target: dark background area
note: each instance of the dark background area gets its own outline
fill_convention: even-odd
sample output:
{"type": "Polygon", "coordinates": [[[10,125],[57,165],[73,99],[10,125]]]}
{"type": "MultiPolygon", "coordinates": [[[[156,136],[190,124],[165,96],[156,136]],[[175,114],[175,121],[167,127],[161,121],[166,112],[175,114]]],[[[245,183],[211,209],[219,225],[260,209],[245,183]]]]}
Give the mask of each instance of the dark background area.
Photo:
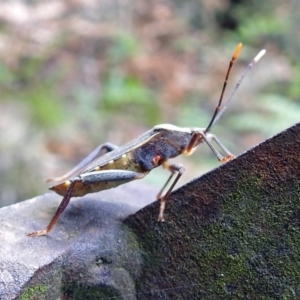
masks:
{"type": "MultiPolygon", "coordinates": [[[[243,42],[244,47],[233,69],[226,93],[227,98],[246,66],[261,49],[265,48],[268,52],[245,79],[230,107],[212,130],[234,154],[239,154],[267,138],[299,121],[300,70],[299,66],[300,42],[298,37],[300,25],[300,4],[297,0],[285,2],[269,0],[259,1],[190,0],[184,1],[76,0],[70,1],[0,1],[0,184],[0,205],[7,205],[44,193],[47,189],[44,178],[62,175],[99,144],[106,141],[121,145],[159,123],[168,123],[189,127],[207,127],[219,97],[227,67],[234,49],[238,42],[243,42]]],[[[190,158],[179,157],[176,161],[185,165],[186,171],[180,183],[183,183],[220,164],[203,144],[190,158]]],[[[145,179],[160,188],[168,174],[164,171],[156,170],[145,179]]]]}

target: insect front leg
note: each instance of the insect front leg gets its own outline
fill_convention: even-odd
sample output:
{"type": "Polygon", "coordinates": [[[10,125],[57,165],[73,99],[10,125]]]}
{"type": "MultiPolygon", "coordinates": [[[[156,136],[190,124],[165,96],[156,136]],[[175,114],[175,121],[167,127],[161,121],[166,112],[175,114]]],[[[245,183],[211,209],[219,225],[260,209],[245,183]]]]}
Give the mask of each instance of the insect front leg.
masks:
{"type": "Polygon", "coordinates": [[[111,143],[103,143],[105,144],[101,144],[96,148],[78,164],[70,171],[60,177],[52,178],[47,179],[47,182],[63,182],[79,174],[89,163],[108,152],[112,151],[118,148],[119,147],[111,143]]]}
{"type": "Polygon", "coordinates": [[[213,153],[217,158],[220,162],[226,162],[234,158],[234,155],[230,153],[227,149],[220,141],[217,137],[212,134],[203,132],[204,131],[195,131],[193,134],[189,144],[186,149],[184,153],[186,155],[190,155],[193,151],[194,147],[195,147],[202,142],[202,139],[207,144],[213,153]],[[216,144],[225,152],[226,156],[221,155],[216,148],[212,145],[211,140],[215,141],[216,144]]]}
{"type": "MultiPolygon", "coordinates": [[[[213,140],[223,151],[226,155],[227,156],[223,156],[220,161],[223,162],[225,162],[234,158],[234,156],[222,143],[216,136],[210,133],[206,134],[206,136],[208,139],[209,140],[213,140]]],[[[210,144],[209,146],[211,147],[210,144]]]]}
{"type": "Polygon", "coordinates": [[[164,168],[170,171],[171,173],[170,177],[168,179],[160,191],[157,196],[157,200],[161,197],[160,209],[158,219],[158,221],[164,221],[164,213],[166,201],[167,201],[171,193],[179,179],[182,175],[185,170],[183,166],[178,164],[172,164],[170,165],[166,162],[162,164],[163,168],[164,168]],[[177,176],[164,196],[162,198],[161,196],[166,187],[176,173],[177,172],[178,172],[177,176]]]}
{"type": "Polygon", "coordinates": [[[28,236],[33,237],[42,235],[46,235],[53,227],[57,221],[60,216],[67,206],[73,194],[74,189],[76,189],[76,183],[80,182],[85,186],[91,186],[96,185],[100,183],[105,183],[103,184],[108,186],[101,189],[103,189],[115,186],[137,179],[143,178],[147,173],[140,173],[131,171],[123,170],[105,170],[103,171],[99,171],[80,174],[80,175],[70,180],[71,184],[68,188],[66,193],[51,220],[45,229],[34,232],[27,234],[28,236]]]}

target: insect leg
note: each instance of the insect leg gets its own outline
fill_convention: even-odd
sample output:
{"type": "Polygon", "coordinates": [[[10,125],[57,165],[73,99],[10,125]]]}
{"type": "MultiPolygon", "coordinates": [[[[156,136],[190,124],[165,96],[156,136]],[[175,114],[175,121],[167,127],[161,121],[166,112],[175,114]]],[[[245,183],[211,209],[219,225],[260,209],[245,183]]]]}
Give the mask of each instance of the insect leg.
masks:
{"type": "Polygon", "coordinates": [[[75,185],[78,180],[74,180],[69,187],[59,206],[56,211],[48,225],[45,229],[26,234],[28,235],[27,236],[33,237],[38,236],[45,235],[50,231],[57,221],[62,212],[64,211],[68,204],[72,196],[72,195],[74,188],[75,185]]]}
{"type": "Polygon", "coordinates": [[[53,227],[57,221],[60,216],[67,206],[73,193],[74,188],[77,182],[81,182],[84,185],[89,185],[96,184],[101,182],[105,182],[108,184],[111,182],[122,182],[118,184],[120,184],[137,179],[143,178],[146,174],[123,170],[104,170],[106,171],[101,171],[86,173],[81,174],[73,179],[67,191],[55,213],[48,225],[45,229],[34,232],[27,234],[28,236],[33,237],[42,235],[46,235],[53,227]]]}
{"type": "Polygon", "coordinates": [[[59,177],[47,179],[47,182],[62,182],[68,180],[68,179],[73,177],[80,173],[85,167],[87,165],[96,158],[101,156],[108,152],[112,151],[118,148],[119,147],[115,145],[110,143],[104,143],[106,144],[101,144],[95,149],[77,165],[70,171],[67,173],[59,177]]]}
{"type": "Polygon", "coordinates": [[[178,173],[175,179],[166,193],[161,199],[160,208],[159,214],[158,221],[164,221],[164,217],[163,216],[165,208],[166,201],[167,201],[171,193],[179,179],[182,175],[185,170],[183,166],[178,164],[174,164],[170,165],[166,163],[163,163],[162,166],[166,169],[168,169],[171,173],[171,174],[167,181],[164,185],[162,189],[160,191],[157,196],[157,198],[160,198],[164,190],[167,185],[171,180],[177,171],[178,173]]]}
{"type": "Polygon", "coordinates": [[[186,149],[184,153],[184,154],[189,155],[193,152],[193,148],[195,147],[204,141],[206,142],[206,143],[210,148],[213,153],[217,158],[220,162],[225,162],[235,157],[221,144],[221,143],[215,136],[209,133],[206,133],[202,131],[195,131],[193,134],[189,144],[186,149]],[[211,139],[215,141],[226,154],[226,156],[221,155],[217,150],[211,143],[210,141],[211,139]]]}
{"type": "Polygon", "coordinates": [[[205,135],[209,140],[213,140],[224,152],[227,155],[220,161],[225,162],[233,158],[234,158],[234,156],[222,143],[217,137],[217,136],[214,135],[210,133],[209,133],[205,135]]]}

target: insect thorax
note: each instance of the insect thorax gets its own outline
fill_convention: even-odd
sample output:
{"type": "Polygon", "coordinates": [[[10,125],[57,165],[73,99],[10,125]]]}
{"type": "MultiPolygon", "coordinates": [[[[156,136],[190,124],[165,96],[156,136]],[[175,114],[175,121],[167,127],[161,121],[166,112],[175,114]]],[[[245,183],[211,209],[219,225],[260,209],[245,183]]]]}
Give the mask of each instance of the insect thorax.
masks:
{"type": "Polygon", "coordinates": [[[134,158],[135,162],[141,166],[142,171],[149,171],[154,168],[159,166],[168,159],[173,158],[181,154],[186,148],[191,138],[191,129],[185,128],[180,128],[176,126],[167,124],[163,124],[154,127],[154,132],[157,133],[153,138],[140,146],[134,150],[134,158]]]}

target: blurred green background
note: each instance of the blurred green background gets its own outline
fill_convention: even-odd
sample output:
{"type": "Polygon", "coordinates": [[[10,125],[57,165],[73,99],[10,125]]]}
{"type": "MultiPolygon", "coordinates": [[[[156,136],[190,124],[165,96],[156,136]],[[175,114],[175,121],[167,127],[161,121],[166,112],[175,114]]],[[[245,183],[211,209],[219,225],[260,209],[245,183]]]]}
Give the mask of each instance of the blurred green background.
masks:
{"type": "MultiPolygon", "coordinates": [[[[246,66],[263,47],[268,52],[245,79],[230,107],[212,130],[234,154],[239,154],[267,138],[297,122],[300,116],[300,70],[299,66],[300,46],[299,32],[300,24],[300,2],[272,0],[259,1],[191,0],[184,1],[130,0],[79,0],[75,1],[0,1],[0,135],[0,205],[7,205],[47,192],[46,178],[61,175],[67,171],[99,144],[106,141],[121,145],[159,123],[170,123],[181,126],[194,127],[204,127],[208,124],[218,100],[227,67],[236,44],[243,41],[244,47],[234,67],[227,89],[227,97],[246,66]]],[[[203,145],[190,158],[180,157],[175,160],[185,165],[186,169],[181,184],[219,165],[207,146],[203,145]]],[[[168,176],[165,170],[156,170],[144,180],[160,188],[168,176]]]]}

